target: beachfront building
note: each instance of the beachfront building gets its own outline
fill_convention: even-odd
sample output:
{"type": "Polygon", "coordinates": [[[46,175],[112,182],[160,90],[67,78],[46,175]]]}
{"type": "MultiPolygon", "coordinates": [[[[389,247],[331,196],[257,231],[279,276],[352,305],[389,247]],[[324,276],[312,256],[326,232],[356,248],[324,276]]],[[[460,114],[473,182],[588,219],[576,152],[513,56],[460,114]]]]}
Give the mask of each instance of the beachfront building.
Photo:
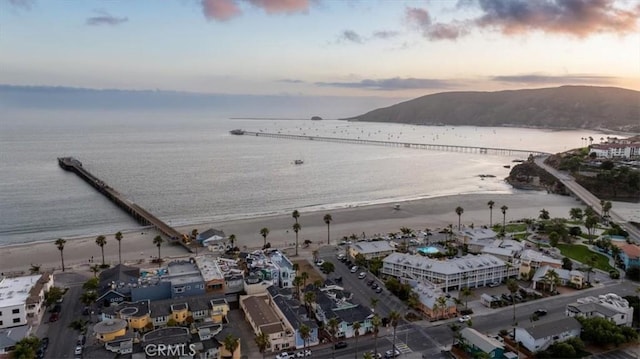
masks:
{"type": "Polygon", "coordinates": [[[555,268],[545,265],[536,271],[532,279],[532,287],[534,290],[546,287],[548,290],[555,289],[555,284],[553,284],[553,280],[552,271],[556,273],[558,280],[558,284],[564,286],[569,286],[573,288],[580,289],[585,285],[585,278],[583,272],[576,270],[568,270],[560,268],[555,268]]]}
{"type": "Polygon", "coordinates": [[[244,260],[247,264],[250,274],[253,274],[262,280],[272,281],[274,285],[280,288],[293,288],[293,281],[296,276],[296,272],[293,268],[293,264],[283,253],[276,249],[268,249],[266,250],[258,250],[244,254],[244,260]]]}
{"type": "Polygon", "coordinates": [[[640,246],[633,244],[627,244],[626,242],[618,241],[612,241],[612,244],[617,246],[620,250],[619,257],[626,269],[633,266],[640,266],[640,246]]]}
{"type": "Polygon", "coordinates": [[[634,309],[627,300],[614,293],[609,293],[598,297],[592,296],[578,299],[576,302],[568,304],[566,308],[566,315],[570,317],[583,317],[587,318],[598,317],[604,318],[615,323],[617,326],[632,326],[634,309]]]}
{"type": "Polygon", "coordinates": [[[527,349],[532,352],[536,352],[544,350],[554,343],[563,341],[580,336],[582,325],[574,318],[570,317],[566,317],[561,319],[547,322],[540,324],[535,323],[527,327],[515,327],[514,332],[515,342],[520,342],[527,349]]]}
{"type": "Polygon", "coordinates": [[[492,359],[504,359],[505,349],[504,344],[496,339],[483,334],[473,328],[465,327],[460,332],[461,339],[466,344],[465,348],[473,358],[481,356],[492,359]]]}
{"type": "Polygon", "coordinates": [[[521,242],[515,240],[509,239],[496,239],[490,244],[485,246],[481,249],[479,253],[492,255],[506,262],[515,263],[516,259],[520,257],[524,247],[521,242]]]}
{"type": "Polygon", "coordinates": [[[600,159],[610,159],[619,158],[628,159],[640,156],[640,140],[636,140],[635,142],[628,141],[620,142],[597,144],[590,146],[590,153],[595,153],[596,157],[600,159]]]}
{"type": "Polygon", "coordinates": [[[355,259],[357,255],[362,255],[366,260],[370,260],[374,258],[383,258],[395,251],[394,247],[393,247],[386,241],[370,241],[372,242],[361,241],[350,245],[348,249],[348,254],[351,259],[355,259]]]}
{"type": "Polygon", "coordinates": [[[418,295],[418,305],[417,309],[429,320],[431,321],[456,317],[458,314],[456,303],[452,298],[447,298],[444,292],[438,287],[429,282],[418,282],[412,287],[412,291],[418,295]]]}
{"type": "Polygon", "coordinates": [[[562,267],[562,261],[546,255],[540,252],[531,249],[527,249],[522,251],[519,262],[519,278],[529,278],[540,268],[546,266],[556,269],[562,267]]]}
{"type": "Polygon", "coordinates": [[[49,273],[39,274],[12,278],[4,277],[0,277],[0,329],[27,325],[30,318],[37,318],[46,308],[44,297],[44,293],[48,291],[53,285],[53,276],[49,273]]]}
{"type": "Polygon", "coordinates": [[[223,231],[211,228],[199,234],[196,237],[196,241],[201,245],[206,246],[212,244],[216,244],[226,239],[226,235],[223,231]]]}
{"type": "Polygon", "coordinates": [[[140,283],[140,268],[128,266],[122,264],[118,264],[113,267],[100,272],[99,276],[98,293],[98,298],[95,303],[100,303],[105,306],[131,300],[131,290],[140,283]]]}
{"type": "Polygon", "coordinates": [[[257,336],[264,332],[269,338],[268,342],[269,344],[265,351],[277,352],[295,347],[295,341],[293,332],[278,316],[268,294],[251,296],[240,296],[240,307],[244,314],[246,320],[251,327],[255,335],[257,336]]]}
{"type": "Polygon", "coordinates": [[[468,248],[471,253],[479,253],[485,246],[490,245],[494,242],[497,237],[497,233],[491,229],[487,228],[479,227],[469,228],[471,227],[463,227],[462,230],[455,232],[457,242],[461,245],[466,244],[468,248]]]}
{"type": "Polygon", "coordinates": [[[497,282],[501,282],[507,278],[517,276],[519,269],[491,255],[485,254],[475,256],[469,255],[448,260],[437,260],[422,256],[402,253],[393,253],[384,259],[381,272],[384,276],[432,283],[446,292],[451,289],[460,289],[464,287],[471,287],[475,288],[497,282]]]}

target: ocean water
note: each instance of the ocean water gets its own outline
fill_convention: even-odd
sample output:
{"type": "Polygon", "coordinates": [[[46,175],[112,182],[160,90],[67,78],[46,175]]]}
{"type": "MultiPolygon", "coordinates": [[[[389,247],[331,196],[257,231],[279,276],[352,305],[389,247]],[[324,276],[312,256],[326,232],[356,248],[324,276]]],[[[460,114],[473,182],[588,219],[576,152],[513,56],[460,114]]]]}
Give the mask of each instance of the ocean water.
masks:
{"type": "Polygon", "coordinates": [[[64,171],[57,164],[57,157],[72,156],[82,161],[84,167],[132,200],[172,225],[186,225],[261,215],[343,207],[463,193],[511,193],[512,189],[502,180],[507,176],[514,157],[428,151],[411,149],[230,135],[228,131],[237,128],[254,131],[457,145],[484,146],[557,152],[584,145],[582,138],[591,136],[597,141],[606,135],[591,131],[548,131],[535,129],[400,125],[396,124],[348,122],[333,120],[235,120],[204,112],[100,111],[57,111],[17,111],[0,119],[0,245],[91,235],[138,228],[138,224],[72,173],[64,171]],[[490,174],[497,177],[480,180],[478,174],[490,174]],[[293,165],[295,159],[304,159],[304,165],[293,165]]]}

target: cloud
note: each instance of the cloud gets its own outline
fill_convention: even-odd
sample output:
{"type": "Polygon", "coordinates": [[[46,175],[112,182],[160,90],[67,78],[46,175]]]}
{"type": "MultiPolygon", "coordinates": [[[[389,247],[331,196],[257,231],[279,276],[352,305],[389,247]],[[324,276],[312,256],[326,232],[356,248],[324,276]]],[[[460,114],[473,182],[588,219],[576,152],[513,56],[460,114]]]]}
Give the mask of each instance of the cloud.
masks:
{"type": "Polygon", "coordinates": [[[594,75],[555,75],[527,74],[521,75],[494,76],[490,78],[492,81],[512,83],[535,84],[608,84],[614,82],[615,77],[594,75]]]}
{"type": "Polygon", "coordinates": [[[467,35],[475,28],[482,29],[496,30],[508,36],[540,31],[545,33],[562,34],[582,38],[599,33],[611,33],[624,35],[637,32],[640,18],[640,4],[630,2],[633,6],[623,7],[625,3],[612,0],[459,0],[456,5],[457,9],[472,7],[478,7],[481,13],[478,17],[463,19],[455,19],[447,23],[434,23],[427,10],[409,7],[405,8],[405,16],[408,23],[417,27],[428,40],[454,40],[467,35]]]}
{"type": "Polygon", "coordinates": [[[8,0],[9,5],[10,5],[16,8],[21,8],[25,10],[30,10],[35,3],[35,0],[8,0]]]}
{"type": "Polygon", "coordinates": [[[363,43],[363,38],[353,30],[344,30],[339,36],[339,41],[348,41],[356,43],[363,43]]]}
{"type": "Polygon", "coordinates": [[[382,39],[390,39],[398,36],[400,34],[399,33],[395,31],[381,30],[379,31],[375,31],[372,36],[375,38],[382,39]]]}
{"type": "Polygon", "coordinates": [[[86,18],[86,25],[97,26],[106,25],[115,26],[123,23],[128,21],[128,17],[123,17],[119,18],[113,16],[107,12],[102,10],[95,10],[97,16],[86,18]]]}
{"type": "Polygon", "coordinates": [[[282,80],[278,80],[278,82],[287,83],[294,83],[292,84],[304,83],[305,81],[297,79],[280,79],[282,80]]]}
{"type": "Polygon", "coordinates": [[[249,4],[264,11],[268,14],[283,14],[304,13],[308,12],[310,5],[310,0],[201,0],[202,11],[207,20],[222,21],[226,21],[241,15],[243,11],[240,6],[241,3],[249,4]]]}
{"type": "Polygon", "coordinates": [[[396,78],[380,79],[367,79],[356,82],[316,82],[316,86],[330,87],[357,88],[379,90],[400,90],[423,89],[434,89],[449,88],[453,86],[452,82],[446,80],[430,79],[408,78],[402,79],[404,78],[394,77],[396,78]]]}

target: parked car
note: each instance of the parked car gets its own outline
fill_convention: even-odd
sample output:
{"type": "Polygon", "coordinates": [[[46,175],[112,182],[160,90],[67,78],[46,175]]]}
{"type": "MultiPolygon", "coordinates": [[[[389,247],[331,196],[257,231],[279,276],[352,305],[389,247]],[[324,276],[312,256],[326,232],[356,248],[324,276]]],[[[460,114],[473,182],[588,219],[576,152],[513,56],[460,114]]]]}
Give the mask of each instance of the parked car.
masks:
{"type": "Polygon", "coordinates": [[[316,265],[320,267],[321,266],[325,263],[325,261],[321,259],[319,259],[316,263],[316,265]]]}
{"type": "Polygon", "coordinates": [[[340,283],[342,282],[342,276],[337,276],[339,277],[335,277],[334,280],[335,282],[340,283]]]}
{"type": "Polygon", "coordinates": [[[350,270],[351,273],[356,273],[358,270],[359,269],[358,266],[352,266],[350,270]]]}
{"type": "Polygon", "coordinates": [[[75,347],[74,354],[77,355],[81,355],[83,350],[82,346],[78,345],[75,347]]]}
{"type": "Polygon", "coordinates": [[[547,314],[547,310],[545,309],[537,309],[534,313],[535,315],[540,316],[545,316],[547,314]]]}
{"type": "MultiPolygon", "coordinates": [[[[379,353],[377,353],[372,350],[367,354],[370,354],[370,357],[376,359],[382,359],[382,355],[379,353]]],[[[363,355],[366,356],[366,353],[363,355]]]]}
{"type": "Polygon", "coordinates": [[[492,283],[491,283],[487,286],[494,288],[492,287],[497,287],[501,284],[498,282],[494,282],[492,283]]]}
{"type": "Polygon", "coordinates": [[[383,291],[382,287],[378,287],[375,291],[377,293],[381,293],[383,291]]]}
{"type": "Polygon", "coordinates": [[[367,281],[367,285],[370,286],[372,286],[374,284],[374,280],[372,279],[371,279],[367,281]]]}
{"type": "Polygon", "coordinates": [[[307,350],[300,351],[296,353],[296,358],[302,358],[307,357],[312,355],[312,351],[309,349],[305,349],[307,350]]]}
{"type": "Polygon", "coordinates": [[[59,318],[58,312],[53,312],[55,313],[52,313],[49,319],[49,322],[54,322],[58,320],[59,318]]]}
{"type": "Polygon", "coordinates": [[[379,285],[376,283],[375,283],[370,287],[375,290],[379,288],[379,285]]]}
{"type": "Polygon", "coordinates": [[[49,338],[47,337],[45,337],[41,339],[41,347],[45,349],[48,348],[49,342],[49,338]]]}
{"type": "Polygon", "coordinates": [[[290,359],[295,358],[295,353],[291,352],[283,352],[276,355],[275,359],[290,359]]]}
{"type": "Polygon", "coordinates": [[[347,342],[341,341],[334,344],[334,346],[335,349],[342,349],[347,347],[348,346],[347,342]]]}
{"type": "Polygon", "coordinates": [[[384,357],[388,359],[389,358],[393,358],[397,357],[401,355],[400,351],[396,349],[392,349],[394,350],[387,350],[384,357]]]}
{"type": "Polygon", "coordinates": [[[360,272],[358,276],[359,279],[364,279],[366,277],[366,273],[364,272],[360,272]]]}
{"type": "Polygon", "coordinates": [[[466,322],[472,319],[471,318],[469,315],[465,315],[463,316],[458,318],[458,321],[462,323],[466,322]]]}

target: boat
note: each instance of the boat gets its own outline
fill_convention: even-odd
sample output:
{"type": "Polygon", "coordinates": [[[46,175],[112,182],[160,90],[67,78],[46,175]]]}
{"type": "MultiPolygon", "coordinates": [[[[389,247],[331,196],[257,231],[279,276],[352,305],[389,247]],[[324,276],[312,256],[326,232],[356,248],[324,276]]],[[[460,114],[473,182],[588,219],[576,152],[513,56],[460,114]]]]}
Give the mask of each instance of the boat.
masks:
{"type": "Polygon", "coordinates": [[[235,129],[230,131],[230,134],[235,135],[244,135],[245,133],[245,131],[241,129],[235,129]]]}
{"type": "Polygon", "coordinates": [[[294,162],[295,165],[300,165],[304,163],[304,161],[300,159],[296,159],[294,162]]]}

